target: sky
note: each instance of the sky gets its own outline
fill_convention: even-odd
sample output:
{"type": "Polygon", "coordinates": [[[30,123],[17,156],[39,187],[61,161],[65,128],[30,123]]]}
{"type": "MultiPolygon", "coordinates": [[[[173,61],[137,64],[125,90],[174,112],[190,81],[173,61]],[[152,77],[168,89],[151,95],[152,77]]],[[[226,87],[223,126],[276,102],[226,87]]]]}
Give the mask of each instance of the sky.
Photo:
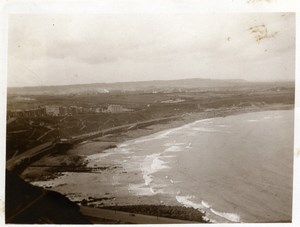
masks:
{"type": "Polygon", "coordinates": [[[8,39],[8,87],[100,83],[107,83],[129,81],[166,80],[192,78],[231,79],[241,79],[252,81],[294,80],[295,74],[295,13],[226,13],[168,14],[164,13],[156,14],[103,14],[15,14],[9,16],[8,39]]]}

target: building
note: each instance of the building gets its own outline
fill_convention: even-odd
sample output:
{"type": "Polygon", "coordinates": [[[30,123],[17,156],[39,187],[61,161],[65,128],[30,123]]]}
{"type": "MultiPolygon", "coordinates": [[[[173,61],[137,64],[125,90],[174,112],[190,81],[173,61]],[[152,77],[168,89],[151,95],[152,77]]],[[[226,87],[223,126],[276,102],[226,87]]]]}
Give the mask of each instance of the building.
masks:
{"type": "Polygon", "coordinates": [[[30,118],[41,117],[46,115],[46,109],[44,108],[35,108],[37,109],[21,110],[15,110],[9,111],[7,112],[8,118],[14,117],[19,118],[30,118]]]}
{"type": "Polygon", "coordinates": [[[59,116],[60,114],[60,107],[58,106],[45,106],[47,116],[48,115],[55,116],[59,116]]]}
{"type": "Polygon", "coordinates": [[[24,111],[22,110],[10,110],[12,111],[8,111],[7,114],[8,118],[13,118],[11,117],[20,118],[24,117],[24,111]]]}
{"type": "Polygon", "coordinates": [[[120,105],[109,105],[107,109],[107,112],[115,113],[122,112],[123,111],[123,107],[120,105]]]}

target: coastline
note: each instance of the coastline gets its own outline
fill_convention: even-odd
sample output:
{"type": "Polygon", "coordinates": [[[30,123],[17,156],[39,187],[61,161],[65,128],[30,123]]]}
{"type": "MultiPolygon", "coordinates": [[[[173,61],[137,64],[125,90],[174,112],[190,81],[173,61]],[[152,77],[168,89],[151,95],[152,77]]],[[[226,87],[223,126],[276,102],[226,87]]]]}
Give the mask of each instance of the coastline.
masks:
{"type": "Polygon", "coordinates": [[[242,107],[236,107],[212,109],[209,111],[186,113],[175,119],[163,123],[155,124],[141,128],[135,128],[131,130],[110,134],[100,137],[88,140],[75,144],[73,148],[67,150],[59,154],[49,155],[42,158],[31,165],[22,173],[21,177],[29,182],[36,181],[44,181],[54,179],[62,174],[60,172],[89,172],[92,170],[87,167],[88,162],[86,161],[85,156],[101,153],[108,149],[116,147],[119,144],[128,141],[151,135],[162,131],[179,127],[197,121],[211,118],[224,117],[232,115],[236,115],[245,113],[266,111],[279,110],[286,110],[295,108],[290,104],[273,104],[273,105],[242,107]],[[97,142],[97,149],[80,149],[82,145],[86,144],[92,142],[97,142]]]}
{"type": "MultiPolygon", "coordinates": [[[[103,141],[104,143],[107,141],[112,141],[106,147],[111,148],[108,146],[118,146],[116,145],[127,141],[136,139],[157,133],[165,130],[172,129],[200,120],[236,115],[245,113],[266,111],[285,110],[293,109],[295,107],[292,105],[285,105],[279,104],[277,105],[268,105],[260,107],[255,106],[251,107],[239,108],[222,108],[216,109],[209,111],[188,113],[184,114],[180,117],[175,120],[172,120],[165,123],[156,124],[143,128],[139,128],[132,130],[127,130],[129,131],[110,135],[107,137],[100,138],[95,140],[90,141],[103,141]]],[[[102,151],[106,150],[105,146],[102,151]]],[[[86,153],[79,153],[84,155],[86,153]]],[[[88,140],[84,142],[89,142],[88,140]]]]}
{"type": "MultiPolygon", "coordinates": [[[[97,153],[101,153],[107,149],[104,148],[108,147],[133,140],[160,132],[167,130],[172,129],[197,121],[210,118],[223,117],[231,115],[235,115],[244,113],[266,111],[291,109],[293,107],[290,105],[273,105],[271,106],[267,106],[263,108],[249,108],[229,109],[217,110],[210,112],[206,112],[186,114],[180,119],[166,123],[166,124],[153,125],[149,127],[141,129],[137,129],[116,135],[110,136],[104,138],[100,138],[96,140],[92,140],[92,142],[97,142],[97,145],[105,143],[104,147],[97,149],[97,153]]],[[[80,204],[87,202],[88,205],[93,206],[100,204],[101,206],[116,205],[113,198],[108,194],[104,197],[97,198],[92,195],[87,196],[89,199],[84,201],[77,198],[76,192],[72,199],[72,187],[66,188],[66,192],[72,200],[80,204]]],[[[121,203],[121,205],[155,205],[159,199],[158,195],[153,195],[152,199],[150,197],[136,201],[131,203],[127,201],[125,204],[121,203]]],[[[68,151],[67,154],[72,155],[81,155],[82,157],[87,156],[94,153],[87,154],[85,150],[80,150],[81,145],[85,144],[86,145],[90,143],[88,141],[81,144],[79,144],[74,148],[68,151]]],[[[106,177],[113,177],[114,168],[115,166],[111,166],[101,170],[96,170],[101,172],[102,170],[108,172],[106,177]]],[[[98,190],[102,195],[106,194],[107,189],[103,188],[98,190]]],[[[81,170],[87,173],[91,173],[93,168],[89,168],[81,170]]],[[[45,187],[55,188],[57,185],[49,185],[45,187]]],[[[173,206],[179,205],[171,202],[167,204],[173,206]]],[[[80,163],[86,166],[90,163],[86,162],[80,163]]],[[[68,176],[72,178],[72,174],[68,176]]],[[[58,187],[60,183],[58,181],[58,187]]]]}

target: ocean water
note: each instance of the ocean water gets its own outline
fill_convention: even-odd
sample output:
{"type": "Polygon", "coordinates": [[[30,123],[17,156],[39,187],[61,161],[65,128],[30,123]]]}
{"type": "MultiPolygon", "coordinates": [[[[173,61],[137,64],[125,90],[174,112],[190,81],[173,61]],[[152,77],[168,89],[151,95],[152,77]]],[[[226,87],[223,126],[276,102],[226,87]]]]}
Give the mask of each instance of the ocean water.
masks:
{"type": "MultiPolygon", "coordinates": [[[[156,200],[151,200],[152,197],[159,198],[157,202],[161,204],[177,204],[188,207],[192,207],[204,211],[209,220],[217,222],[281,222],[291,221],[292,207],[293,161],[293,111],[289,110],[258,112],[201,120],[176,128],[160,132],[120,144],[116,148],[108,150],[102,153],[91,155],[87,157],[89,167],[108,166],[115,166],[115,169],[92,174],[82,173],[67,174],[59,179],[63,185],[55,189],[64,193],[64,185],[80,183],[89,185],[84,188],[85,195],[99,196],[104,192],[103,187],[115,196],[116,200],[120,197],[128,199],[127,203],[145,203],[145,197],[154,204],[156,200]]],[[[42,185],[46,182],[35,182],[42,185]]],[[[83,192],[81,188],[77,193],[83,192]]]]}

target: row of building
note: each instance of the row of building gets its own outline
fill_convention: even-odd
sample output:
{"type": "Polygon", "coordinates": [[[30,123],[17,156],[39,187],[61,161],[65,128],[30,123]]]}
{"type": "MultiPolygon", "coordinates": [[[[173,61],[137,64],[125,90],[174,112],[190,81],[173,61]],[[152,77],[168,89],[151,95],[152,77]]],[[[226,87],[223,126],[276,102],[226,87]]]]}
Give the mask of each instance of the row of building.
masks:
{"type": "Polygon", "coordinates": [[[52,106],[46,106],[28,110],[11,110],[7,112],[8,118],[14,117],[19,118],[30,117],[30,118],[34,117],[51,116],[68,116],[87,113],[117,113],[129,111],[131,110],[123,108],[121,105],[110,105],[106,108],[97,107],[93,107],[87,108],[75,106],[70,106],[66,107],[62,106],[50,105],[52,106]]]}
{"type": "Polygon", "coordinates": [[[22,118],[26,117],[30,118],[42,116],[46,116],[47,115],[45,109],[46,108],[35,108],[37,109],[23,110],[11,110],[7,111],[8,118],[12,118],[13,117],[18,118],[22,118]]]}

